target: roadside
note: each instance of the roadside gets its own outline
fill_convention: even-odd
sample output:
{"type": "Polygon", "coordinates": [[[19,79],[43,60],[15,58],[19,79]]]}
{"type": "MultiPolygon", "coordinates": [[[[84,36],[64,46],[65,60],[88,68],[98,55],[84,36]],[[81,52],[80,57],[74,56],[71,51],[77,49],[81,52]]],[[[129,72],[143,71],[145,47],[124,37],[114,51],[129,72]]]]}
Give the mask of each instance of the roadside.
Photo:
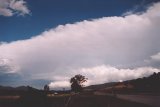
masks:
{"type": "Polygon", "coordinates": [[[153,107],[160,107],[160,96],[150,95],[125,95],[120,94],[116,95],[117,97],[118,98],[131,101],[137,102],[149,105],[153,107]]]}

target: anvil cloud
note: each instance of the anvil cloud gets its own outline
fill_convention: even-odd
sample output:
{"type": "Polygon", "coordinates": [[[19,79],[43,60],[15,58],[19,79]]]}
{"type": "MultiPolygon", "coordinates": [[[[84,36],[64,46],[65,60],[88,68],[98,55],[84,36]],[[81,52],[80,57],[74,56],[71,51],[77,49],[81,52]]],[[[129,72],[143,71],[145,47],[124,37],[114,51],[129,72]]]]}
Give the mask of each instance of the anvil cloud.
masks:
{"type": "MultiPolygon", "coordinates": [[[[69,78],[75,74],[81,73],[87,76],[90,80],[87,85],[98,83],[131,79],[149,75],[154,72],[158,72],[160,71],[159,67],[154,68],[151,63],[149,66],[146,60],[150,61],[152,57],[154,58],[156,57],[152,55],[159,55],[160,49],[160,35],[159,37],[160,31],[160,3],[156,3],[148,8],[145,12],[123,16],[104,17],[102,18],[90,20],[86,20],[72,24],[60,25],[47,31],[45,31],[41,34],[27,40],[14,41],[10,43],[1,43],[0,48],[0,60],[8,59],[12,61],[16,67],[9,67],[12,65],[4,65],[10,68],[18,68],[11,72],[14,73],[18,73],[24,75],[26,75],[26,79],[46,79],[54,81],[49,85],[54,88],[57,86],[60,87],[64,87],[68,85],[64,85],[69,78]],[[102,73],[103,75],[98,74],[102,73]]],[[[4,70],[2,65],[1,63],[0,69],[4,70]]],[[[6,73],[9,71],[7,69],[6,73]]]]}

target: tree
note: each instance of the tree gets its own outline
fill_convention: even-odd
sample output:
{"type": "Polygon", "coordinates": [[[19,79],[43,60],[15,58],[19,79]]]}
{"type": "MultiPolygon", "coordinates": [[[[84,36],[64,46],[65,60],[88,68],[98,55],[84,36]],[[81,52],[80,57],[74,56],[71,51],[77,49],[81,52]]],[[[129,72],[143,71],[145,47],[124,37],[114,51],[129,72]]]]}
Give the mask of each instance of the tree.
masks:
{"type": "Polygon", "coordinates": [[[49,91],[49,86],[47,85],[44,86],[44,91],[49,91]]]}
{"type": "Polygon", "coordinates": [[[71,90],[75,92],[81,92],[83,88],[84,85],[82,84],[87,81],[87,78],[84,76],[79,74],[77,75],[76,75],[70,79],[71,86],[71,90]]]}

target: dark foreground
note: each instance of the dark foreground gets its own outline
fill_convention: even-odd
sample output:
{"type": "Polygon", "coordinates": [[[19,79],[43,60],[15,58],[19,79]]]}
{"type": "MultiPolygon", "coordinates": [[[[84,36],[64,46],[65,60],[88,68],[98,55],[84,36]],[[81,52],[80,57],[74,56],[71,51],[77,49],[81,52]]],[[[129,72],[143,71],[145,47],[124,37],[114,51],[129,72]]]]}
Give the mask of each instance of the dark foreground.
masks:
{"type": "Polygon", "coordinates": [[[54,96],[50,97],[42,96],[24,96],[20,97],[16,96],[14,99],[14,97],[10,97],[0,98],[0,107],[151,107],[140,103],[137,103],[120,99],[117,98],[112,96],[100,95],[69,95],[67,96],[54,96]]]}
{"type": "Polygon", "coordinates": [[[120,94],[122,95],[117,95],[118,98],[127,100],[141,103],[149,105],[155,107],[160,107],[160,96],[158,95],[126,95],[120,94]]]}

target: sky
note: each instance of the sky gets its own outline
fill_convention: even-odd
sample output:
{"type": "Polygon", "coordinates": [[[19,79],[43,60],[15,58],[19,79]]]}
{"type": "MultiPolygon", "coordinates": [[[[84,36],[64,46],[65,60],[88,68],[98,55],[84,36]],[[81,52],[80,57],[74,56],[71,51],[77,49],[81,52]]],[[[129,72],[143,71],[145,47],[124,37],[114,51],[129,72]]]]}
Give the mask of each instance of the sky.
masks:
{"type": "Polygon", "coordinates": [[[62,0],[38,0],[40,1],[32,0],[0,0],[0,85],[11,86],[29,85],[38,88],[43,88],[44,84],[49,84],[50,88],[57,89],[67,88],[70,86],[69,81],[70,78],[77,74],[82,74],[88,78],[88,82],[85,83],[86,86],[94,84],[99,84],[109,82],[129,80],[151,75],[154,72],[160,72],[160,35],[160,4],[159,0],[111,0],[113,1],[105,0],[68,0],[70,1],[62,0]]]}

